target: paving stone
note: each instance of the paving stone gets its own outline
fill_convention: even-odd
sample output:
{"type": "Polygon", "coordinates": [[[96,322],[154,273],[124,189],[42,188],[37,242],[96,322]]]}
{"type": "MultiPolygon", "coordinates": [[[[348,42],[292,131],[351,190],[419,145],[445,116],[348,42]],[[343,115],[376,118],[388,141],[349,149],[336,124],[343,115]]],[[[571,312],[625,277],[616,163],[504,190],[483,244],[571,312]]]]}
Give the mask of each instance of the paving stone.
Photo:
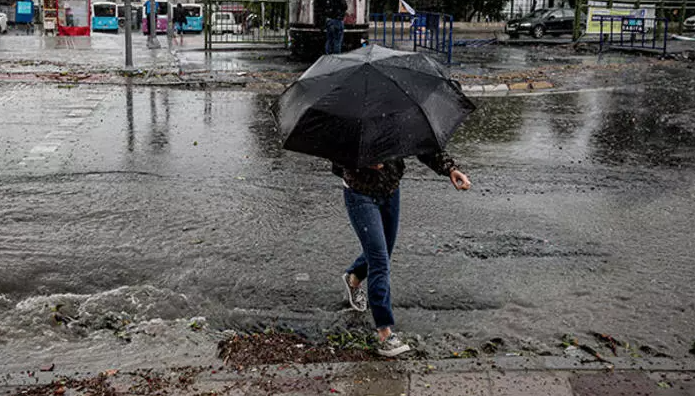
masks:
{"type": "Polygon", "coordinates": [[[569,374],[565,373],[539,372],[514,372],[500,373],[491,372],[490,376],[492,384],[492,396],[573,396],[569,381],[569,374]]]}
{"type": "Polygon", "coordinates": [[[634,396],[638,395],[643,396],[693,396],[695,387],[688,388],[688,384],[684,384],[678,381],[656,380],[652,378],[643,372],[629,372],[619,373],[604,373],[578,374],[570,378],[570,382],[575,396],[634,396]],[[660,382],[663,382],[663,387],[658,386],[660,382]]]}
{"type": "Polygon", "coordinates": [[[508,85],[509,90],[526,90],[530,89],[530,84],[528,83],[514,83],[508,85]]]}
{"type": "Polygon", "coordinates": [[[532,82],[531,84],[531,88],[535,90],[540,89],[550,89],[554,87],[555,86],[551,83],[546,81],[539,81],[537,82],[532,82]]]}
{"type": "Polygon", "coordinates": [[[483,87],[483,91],[486,92],[504,92],[509,90],[509,87],[505,84],[498,84],[496,85],[484,85],[483,87]]]}
{"type": "Polygon", "coordinates": [[[484,91],[484,87],[481,85],[466,85],[462,86],[462,91],[467,92],[482,92],[484,91]]]}
{"type": "Polygon", "coordinates": [[[410,396],[437,396],[441,395],[454,396],[491,396],[490,381],[487,373],[448,373],[446,374],[429,374],[423,375],[419,374],[411,376],[410,391],[410,396]]]}

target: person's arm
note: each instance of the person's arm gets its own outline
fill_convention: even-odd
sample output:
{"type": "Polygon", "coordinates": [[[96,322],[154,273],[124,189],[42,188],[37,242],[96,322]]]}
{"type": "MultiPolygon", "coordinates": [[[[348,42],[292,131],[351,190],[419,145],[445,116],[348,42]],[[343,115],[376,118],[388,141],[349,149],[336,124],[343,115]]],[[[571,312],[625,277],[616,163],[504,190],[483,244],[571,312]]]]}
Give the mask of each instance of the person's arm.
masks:
{"type": "Polygon", "coordinates": [[[421,155],[417,156],[420,161],[438,174],[444,176],[448,176],[455,187],[460,190],[462,189],[466,190],[470,188],[470,182],[467,176],[461,171],[459,166],[454,159],[449,156],[444,150],[438,153],[421,155]]]}

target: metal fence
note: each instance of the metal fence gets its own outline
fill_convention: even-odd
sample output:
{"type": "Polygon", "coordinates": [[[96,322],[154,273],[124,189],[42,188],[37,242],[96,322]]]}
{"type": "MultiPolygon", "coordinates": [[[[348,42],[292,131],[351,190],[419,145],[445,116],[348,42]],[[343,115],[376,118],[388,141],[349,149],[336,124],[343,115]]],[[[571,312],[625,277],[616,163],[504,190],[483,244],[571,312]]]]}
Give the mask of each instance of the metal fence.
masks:
{"type": "Polygon", "coordinates": [[[289,26],[288,0],[254,0],[242,1],[206,0],[204,13],[205,19],[205,49],[211,49],[218,44],[262,44],[282,46],[287,47],[289,38],[288,34],[289,26]]]}
{"type": "Polygon", "coordinates": [[[453,42],[453,15],[430,13],[422,13],[418,14],[413,24],[413,33],[414,37],[413,44],[413,50],[416,51],[421,48],[440,53],[445,55],[448,63],[452,62],[453,42]]]}
{"type": "Polygon", "coordinates": [[[601,26],[600,35],[600,47],[602,52],[607,47],[649,49],[662,52],[665,55],[667,49],[668,29],[668,20],[663,18],[636,18],[623,16],[619,17],[611,16],[599,16],[601,26]]]}
{"type": "Polygon", "coordinates": [[[410,14],[404,13],[384,14],[386,13],[372,13],[370,16],[373,26],[370,32],[373,41],[378,42],[385,46],[397,47],[401,42],[410,42],[414,39],[411,26],[415,17],[410,14]]]}
{"type": "Polygon", "coordinates": [[[409,14],[370,14],[373,25],[370,30],[371,40],[382,45],[397,48],[406,46],[416,52],[420,49],[429,51],[444,55],[447,63],[451,63],[453,48],[453,16],[445,14],[433,13],[419,13],[414,16],[409,14]]]}
{"type": "Polygon", "coordinates": [[[610,9],[624,8],[641,9],[649,9],[654,11],[653,19],[657,19],[668,22],[669,27],[671,31],[682,35],[686,28],[685,22],[686,18],[695,14],[695,0],[598,0],[577,0],[575,10],[575,20],[573,37],[575,41],[579,39],[582,34],[581,28],[582,20],[588,13],[589,7],[602,7],[610,9]]]}

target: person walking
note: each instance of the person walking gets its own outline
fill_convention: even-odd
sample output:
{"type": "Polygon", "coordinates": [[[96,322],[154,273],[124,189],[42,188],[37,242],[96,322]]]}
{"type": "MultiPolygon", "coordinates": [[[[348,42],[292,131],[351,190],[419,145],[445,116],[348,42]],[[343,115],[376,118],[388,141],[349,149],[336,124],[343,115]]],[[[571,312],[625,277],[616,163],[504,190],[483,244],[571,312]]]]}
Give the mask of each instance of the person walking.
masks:
{"type": "Polygon", "coordinates": [[[349,219],[362,248],[362,253],[340,276],[352,309],[364,312],[369,304],[378,335],[377,352],[384,356],[396,356],[411,349],[393,331],[395,321],[391,303],[390,262],[399,226],[400,204],[400,183],[405,171],[404,158],[414,156],[437,173],[449,178],[457,190],[470,189],[470,182],[457,163],[445,152],[446,144],[465,120],[475,109],[475,105],[466,97],[457,81],[451,79],[447,72],[427,55],[393,50],[375,45],[353,50],[349,55],[323,56],[280,96],[272,108],[283,143],[283,149],[327,159],[333,163],[332,172],[342,179],[344,201],[349,219]],[[365,279],[367,288],[361,287],[365,279]]]}
{"type": "Polygon", "coordinates": [[[344,34],[344,20],[348,6],[347,8],[346,0],[326,0],[326,37],[325,54],[337,54],[341,53],[344,34]]]}
{"type": "Polygon", "coordinates": [[[174,10],[173,20],[174,24],[175,31],[174,44],[176,44],[176,36],[181,40],[179,45],[183,46],[183,42],[184,26],[187,22],[186,16],[186,12],[183,8],[181,3],[179,3],[174,10]]]}
{"type": "MultiPolygon", "coordinates": [[[[393,159],[361,169],[346,169],[334,163],[332,172],[343,179],[345,203],[349,219],[362,247],[362,253],[341,277],[347,292],[348,300],[352,308],[360,312],[366,312],[368,302],[377,329],[378,341],[377,351],[381,356],[393,357],[410,350],[409,346],[402,341],[392,329],[395,323],[390,294],[390,260],[396,240],[399,225],[400,203],[400,181],[404,174],[405,166],[403,159],[393,159]],[[366,293],[361,285],[366,278],[368,284],[366,293]]],[[[456,189],[465,190],[470,189],[470,182],[467,176],[461,172],[458,165],[445,151],[434,154],[417,156],[419,160],[440,175],[448,176],[456,189]]]]}

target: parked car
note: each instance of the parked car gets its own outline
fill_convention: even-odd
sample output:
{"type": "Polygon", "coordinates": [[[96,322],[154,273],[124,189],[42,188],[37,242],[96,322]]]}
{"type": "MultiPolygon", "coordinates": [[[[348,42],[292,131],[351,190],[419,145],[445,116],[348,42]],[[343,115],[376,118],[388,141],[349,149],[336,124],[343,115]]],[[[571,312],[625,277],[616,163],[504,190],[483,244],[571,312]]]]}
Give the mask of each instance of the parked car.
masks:
{"type": "Polygon", "coordinates": [[[684,30],[687,31],[695,31],[695,16],[691,16],[684,21],[684,30]]]}
{"type": "MultiPolygon", "coordinates": [[[[563,34],[573,34],[575,11],[571,9],[539,9],[520,19],[510,20],[505,27],[505,32],[513,38],[518,38],[520,34],[528,34],[538,39],[547,34],[555,36],[559,36],[563,34]]],[[[582,14],[581,21],[581,29],[584,30],[586,17],[582,14]]]]}
{"type": "Polygon", "coordinates": [[[214,34],[223,34],[227,33],[238,34],[242,34],[242,25],[236,22],[236,18],[232,12],[214,12],[211,16],[211,23],[212,27],[211,32],[214,34]]]}
{"type": "Polygon", "coordinates": [[[0,13],[0,34],[8,33],[7,32],[7,27],[8,19],[6,14],[4,13],[0,13]]]}

